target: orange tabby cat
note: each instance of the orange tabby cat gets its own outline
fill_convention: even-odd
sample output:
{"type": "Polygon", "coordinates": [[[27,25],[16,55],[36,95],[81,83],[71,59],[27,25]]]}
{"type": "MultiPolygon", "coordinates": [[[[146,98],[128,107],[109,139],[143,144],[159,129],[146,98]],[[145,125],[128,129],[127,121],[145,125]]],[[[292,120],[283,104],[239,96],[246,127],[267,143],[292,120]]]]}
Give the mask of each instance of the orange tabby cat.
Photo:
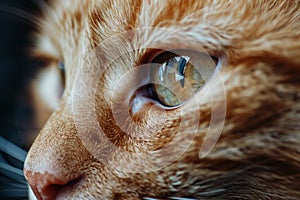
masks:
{"type": "MultiPolygon", "coordinates": [[[[245,0],[239,1],[187,0],[127,0],[121,1],[99,0],[57,0],[45,7],[45,14],[41,21],[35,55],[53,65],[60,65],[65,72],[65,89],[59,105],[39,134],[29,152],[24,169],[25,175],[37,199],[162,199],[300,199],[300,2],[291,0],[245,0]]],[[[56,104],[57,98],[47,102],[56,104]]],[[[49,89],[42,89],[46,95],[49,89]]]]}

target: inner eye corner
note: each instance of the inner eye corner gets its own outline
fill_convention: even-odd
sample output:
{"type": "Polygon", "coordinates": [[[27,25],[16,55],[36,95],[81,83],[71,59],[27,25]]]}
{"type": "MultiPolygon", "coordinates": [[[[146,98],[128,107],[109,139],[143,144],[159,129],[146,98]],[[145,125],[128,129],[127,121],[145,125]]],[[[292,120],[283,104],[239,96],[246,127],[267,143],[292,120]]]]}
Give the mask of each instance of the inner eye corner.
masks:
{"type": "Polygon", "coordinates": [[[216,65],[217,66],[218,65],[220,61],[219,56],[211,55],[210,56],[211,58],[216,65]]]}
{"type": "Polygon", "coordinates": [[[57,59],[56,63],[56,67],[58,71],[59,75],[59,86],[60,84],[59,91],[59,98],[62,99],[64,93],[66,88],[66,68],[65,63],[63,59],[57,59]]]}
{"type": "Polygon", "coordinates": [[[59,60],[57,61],[58,67],[60,70],[65,70],[65,62],[63,60],[59,60]]]}

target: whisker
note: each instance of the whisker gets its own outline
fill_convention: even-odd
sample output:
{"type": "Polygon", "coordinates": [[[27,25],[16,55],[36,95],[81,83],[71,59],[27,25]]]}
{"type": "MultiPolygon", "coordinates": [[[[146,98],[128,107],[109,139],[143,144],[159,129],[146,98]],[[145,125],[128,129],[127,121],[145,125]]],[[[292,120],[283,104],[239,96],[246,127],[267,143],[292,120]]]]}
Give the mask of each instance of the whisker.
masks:
{"type": "MultiPolygon", "coordinates": [[[[4,188],[0,190],[1,192],[14,191],[25,191],[29,188],[25,187],[25,184],[24,186],[17,189],[13,188],[6,188],[8,189],[4,188]]],[[[13,193],[12,196],[15,196],[13,193]]]]}
{"type": "Polygon", "coordinates": [[[1,154],[0,155],[0,163],[3,163],[8,164],[6,160],[5,160],[1,154]]]}
{"type": "MultiPolygon", "coordinates": [[[[166,199],[175,200],[196,200],[194,198],[190,198],[176,197],[169,197],[166,199]]],[[[147,200],[159,200],[161,199],[153,198],[145,197],[142,199],[147,200]]]]}
{"type": "Polygon", "coordinates": [[[211,196],[216,195],[220,193],[225,191],[225,189],[216,189],[212,190],[198,193],[204,196],[211,196]]]}
{"type": "Polygon", "coordinates": [[[12,143],[0,136],[0,151],[1,151],[22,162],[24,162],[27,154],[28,153],[16,145],[12,143]]]}
{"type": "Polygon", "coordinates": [[[6,198],[12,198],[14,199],[19,198],[26,199],[27,195],[27,187],[26,189],[22,189],[8,188],[2,188],[4,189],[0,189],[0,196],[6,198]]]}
{"type": "Polygon", "coordinates": [[[25,157],[26,157],[26,153],[24,150],[0,136],[0,196],[4,199],[27,199],[28,193],[28,188],[22,169],[16,167],[10,164],[8,160],[7,162],[2,155],[3,152],[7,154],[11,157],[16,159],[24,163],[25,157]]]}
{"type": "Polygon", "coordinates": [[[41,0],[32,0],[32,1],[37,7],[41,9],[45,9],[48,8],[48,5],[45,1],[41,0]]]}
{"type": "Polygon", "coordinates": [[[26,181],[24,177],[23,172],[21,169],[16,168],[4,163],[0,163],[0,165],[1,173],[20,183],[26,183],[26,181]]]}
{"type": "Polygon", "coordinates": [[[27,183],[23,182],[25,183],[20,183],[16,182],[13,180],[5,176],[1,176],[0,183],[1,186],[1,183],[5,184],[5,186],[11,186],[15,188],[22,189],[27,189],[27,183]]]}
{"type": "Polygon", "coordinates": [[[24,20],[30,22],[30,24],[33,23],[35,25],[39,25],[40,23],[37,17],[27,12],[20,9],[9,6],[4,5],[0,5],[0,12],[2,12],[19,17],[24,20]]]}

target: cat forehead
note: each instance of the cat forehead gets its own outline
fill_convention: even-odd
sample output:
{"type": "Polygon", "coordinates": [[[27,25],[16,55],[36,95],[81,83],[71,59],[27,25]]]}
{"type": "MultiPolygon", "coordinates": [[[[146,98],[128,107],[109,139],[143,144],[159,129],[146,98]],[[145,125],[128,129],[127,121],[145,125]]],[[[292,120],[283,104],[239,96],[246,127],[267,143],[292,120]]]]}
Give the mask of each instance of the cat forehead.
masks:
{"type": "MultiPolygon", "coordinates": [[[[210,0],[196,1],[185,1],[181,0],[173,1],[157,1],[127,0],[118,2],[114,1],[100,0],[82,1],[77,0],[73,1],[57,1],[53,4],[53,8],[48,11],[43,21],[41,31],[41,36],[49,38],[41,40],[40,45],[52,50],[56,48],[65,53],[64,47],[69,46],[78,46],[78,41],[84,41],[90,45],[95,46],[105,39],[113,35],[121,32],[138,28],[151,27],[168,28],[180,32],[189,33],[190,36],[208,46],[220,50],[232,47],[237,49],[249,45],[246,43],[256,42],[256,49],[259,45],[259,39],[270,40],[276,40],[286,36],[288,29],[288,37],[295,37],[296,31],[292,31],[298,29],[297,24],[291,22],[299,20],[298,3],[293,1],[277,1],[257,0],[251,1],[247,0],[235,2],[229,1],[214,1],[210,0]],[[56,46],[52,49],[45,45],[45,41],[51,42],[56,46]]],[[[150,36],[164,42],[168,37],[160,32],[155,33],[155,30],[150,36]]],[[[144,37],[143,40],[152,39],[144,37]]]]}
{"type": "Polygon", "coordinates": [[[299,29],[292,21],[300,18],[298,10],[299,4],[291,1],[275,1],[253,0],[255,1],[244,0],[236,2],[228,1],[215,1],[209,0],[199,1],[189,0],[191,1],[178,0],[176,1],[122,1],[122,3],[117,3],[110,1],[102,1],[91,10],[92,14],[90,15],[91,27],[97,37],[92,37],[96,40],[100,40],[108,36],[124,31],[138,28],[151,27],[167,28],[184,33],[190,33],[189,36],[208,45],[225,46],[231,46],[249,41],[257,40],[271,33],[274,40],[282,37],[282,33],[286,34],[286,29],[299,29]]]}

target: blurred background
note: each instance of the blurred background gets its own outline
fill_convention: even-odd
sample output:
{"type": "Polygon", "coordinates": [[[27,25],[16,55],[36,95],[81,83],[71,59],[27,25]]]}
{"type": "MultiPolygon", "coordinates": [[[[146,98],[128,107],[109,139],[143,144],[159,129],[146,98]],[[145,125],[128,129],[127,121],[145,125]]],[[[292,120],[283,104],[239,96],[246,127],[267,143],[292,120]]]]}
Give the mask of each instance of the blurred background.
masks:
{"type": "Polygon", "coordinates": [[[22,174],[23,163],[26,153],[20,150],[28,150],[34,137],[39,129],[34,123],[34,114],[31,95],[29,91],[30,84],[35,76],[39,68],[38,63],[29,57],[29,50],[33,45],[32,35],[36,29],[35,24],[31,21],[31,16],[39,16],[39,3],[43,0],[0,0],[0,95],[0,179],[0,199],[27,199],[27,186],[24,178],[22,174]],[[18,146],[18,147],[11,145],[8,141],[18,146]]]}
{"type": "Polygon", "coordinates": [[[30,103],[30,95],[28,92],[29,83],[33,79],[38,67],[37,63],[34,63],[34,60],[30,58],[30,54],[29,50],[33,44],[32,36],[36,28],[35,24],[29,19],[29,16],[38,16],[38,6],[33,1],[25,0],[0,0],[0,72],[0,92],[1,96],[0,101],[0,135],[13,142],[24,149],[28,149],[30,140],[29,136],[35,127],[31,127],[32,115],[32,111],[30,103]]]}

